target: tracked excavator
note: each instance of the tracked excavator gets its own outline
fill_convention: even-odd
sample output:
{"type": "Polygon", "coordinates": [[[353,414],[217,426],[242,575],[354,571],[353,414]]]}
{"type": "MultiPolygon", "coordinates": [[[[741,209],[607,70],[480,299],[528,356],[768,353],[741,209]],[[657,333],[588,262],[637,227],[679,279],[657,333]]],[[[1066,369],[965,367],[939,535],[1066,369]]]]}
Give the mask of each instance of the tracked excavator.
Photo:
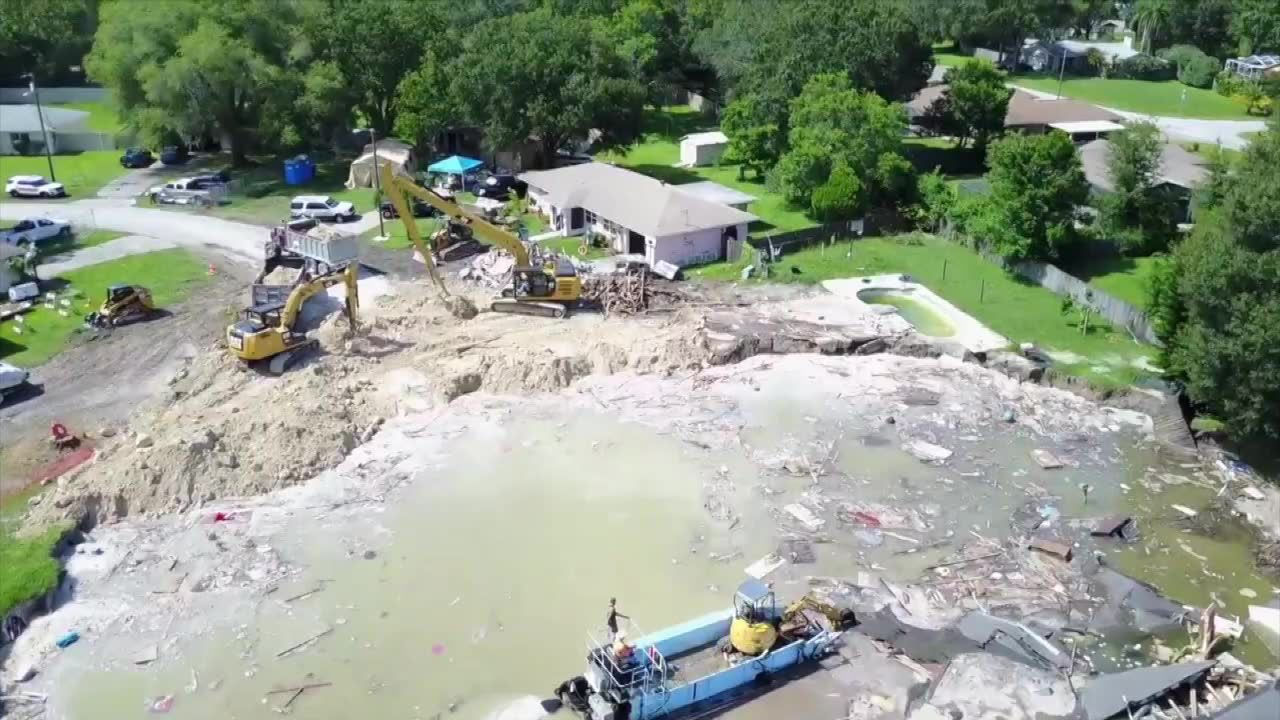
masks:
{"type": "Polygon", "coordinates": [[[242,310],[240,319],[226,328],[227,347],[239,358],[248,363],[266,362],[268,371],[274,375],[281,375],[300,354],[316,344],[316,340],[296,328],[303,307],[309,299],[335,285],[344,284],[346,288],[345,313],[352,329],[356,328],[358,305],[357,263],[353,262],[344,267],[315,277],[304,277],[294,286],[256,286],[252,305],[242,310]]]}
{"type": "Polygon", "coordinates": [[[429,275],[444,297],[450,295],[434,265],[433,259],[450,260],[450,249],[460,243],[478,240],[508,251],[515,259],[511,286],[504,289],[491,303],[492,311],[558,318],[565,317],[569,308],[578,304],[582,294],[582,283],[572,263],[562,258],[538,264],[531,263],[530,254],[517,236],[402,176],[394,174],[389,164],[380,167],[381,188],[395,208],[408,236],[426,264],[429,275]],[[433,237],[433,248],[428,248],[414,220],[406,195],[417,198],[437,209],[447,220],[447,226],[433,237]]]}

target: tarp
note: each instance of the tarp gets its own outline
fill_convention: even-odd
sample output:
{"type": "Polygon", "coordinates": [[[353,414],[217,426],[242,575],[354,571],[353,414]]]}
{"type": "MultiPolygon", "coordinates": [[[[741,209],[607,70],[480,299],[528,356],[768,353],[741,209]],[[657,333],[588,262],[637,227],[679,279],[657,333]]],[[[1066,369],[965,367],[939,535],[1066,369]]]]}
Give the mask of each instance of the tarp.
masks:
{"type": "Polygon", "coordinates": [[[431,164],[428,168],[428,172],[452,174],[458,175],[467,173],[483,165],[483,161],[458,155],[454,155],[431,164]]]}
{"type": "MultiPolygon", "coordinates": [[[[378,145],[377,156],[378,166],[391,165],[394,174],[411,177],[416,170],[415,160],[411,150],[398,148],[385,148],[381,140],[378,145]]],[[[351,163],[348,179],[344,185],[349,189],[360,187],[374,187],[374,156],[371,152],[361,156],[351,163]]]]}

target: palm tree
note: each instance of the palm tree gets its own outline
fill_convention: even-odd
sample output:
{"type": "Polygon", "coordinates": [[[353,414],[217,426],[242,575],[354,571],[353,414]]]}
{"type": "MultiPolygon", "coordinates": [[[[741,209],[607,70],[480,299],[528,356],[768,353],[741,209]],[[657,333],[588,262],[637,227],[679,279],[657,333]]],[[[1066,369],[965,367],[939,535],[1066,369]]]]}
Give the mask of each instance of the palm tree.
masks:
{"type": "Polygon", "coordinates": [[[1169,0],[1139,0],[1134,4],[1133,21],[1134,29],[1140,28],[1142,33],[1142,49],[1149,55],[1152,51],[1152,44],[1162,27],[1167,26],[1170,16],[1170,5],[1169,0]]]}

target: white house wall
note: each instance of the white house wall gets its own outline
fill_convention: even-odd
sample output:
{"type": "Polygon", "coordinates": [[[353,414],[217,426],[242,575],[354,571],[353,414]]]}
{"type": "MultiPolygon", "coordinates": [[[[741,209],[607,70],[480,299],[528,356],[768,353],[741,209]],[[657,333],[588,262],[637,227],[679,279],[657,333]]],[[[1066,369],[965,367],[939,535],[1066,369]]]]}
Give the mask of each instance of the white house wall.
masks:
{"type": "MultiPolygon", "coordinates": [[[[682,267],[720,260],[723,256],[724,246],[723,234],[725,229],[717,227],[693,232],[653,237],[648,237],[646,241],[647,247],[646,258],[651,264],[663,261],[682,267]]],[[[747,224],[737,226],[738,237],[741,241],[747,237],[747,224]]]]}

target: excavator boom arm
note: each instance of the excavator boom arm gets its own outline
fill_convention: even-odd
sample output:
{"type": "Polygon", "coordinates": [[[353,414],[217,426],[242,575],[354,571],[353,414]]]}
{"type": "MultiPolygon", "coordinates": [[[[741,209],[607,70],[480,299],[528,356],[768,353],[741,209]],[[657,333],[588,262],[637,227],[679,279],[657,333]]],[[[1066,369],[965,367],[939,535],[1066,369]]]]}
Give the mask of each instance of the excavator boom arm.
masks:
{"type": "Polygon", "coordinates": [[[388,195],[418,252],[427,260],[428,268],[437,284],[441,284],[430,261],[427,249],[418,230],[405,194],[411,195],[429,204],[453,221],[469,226],[477,236],[486,242],[510,252],[514,256],[517,267],[528,267],[530,255],[518,237],[478,215],[467,211],[457,204],[445,199],[428,189],[419,186],[410,179],[393,173],[390,165],[386,164],[379,168],[382,190],[388,195]]]}
{"type": "Polygon", "coordinates": [[[282,313],[280,326],[282,330],[291,330],[296,322],[303,306],[308,299],[337,284],[345,284],[346,292],[345,311],[352,328],[356,327],[358,304],[357,264],[353,262],[339,274],[332,274],[319,277],[295,287],[289,295],[282,313]]]}

